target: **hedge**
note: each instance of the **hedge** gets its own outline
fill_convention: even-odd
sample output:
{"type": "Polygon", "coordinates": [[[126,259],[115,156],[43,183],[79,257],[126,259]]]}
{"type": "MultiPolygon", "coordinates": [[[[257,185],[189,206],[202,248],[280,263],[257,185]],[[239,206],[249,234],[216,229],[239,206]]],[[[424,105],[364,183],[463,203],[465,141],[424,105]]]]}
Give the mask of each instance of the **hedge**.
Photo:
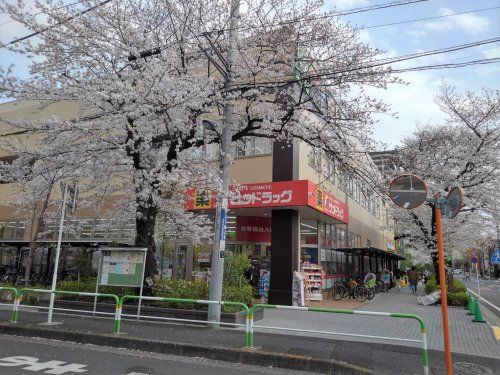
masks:
{"type": "MultiPolygon", "coordinates": [[[[453,279],[453,283],[452,290],[447,292],[447,301],[448,305],[453,306],[466,306],[467,304],[466,286],[459,280],[453,279]]],[[[429,294],[441,288],[436,284],[435,276],[430,276],[425,287],[425,293],[429,294]]]]}

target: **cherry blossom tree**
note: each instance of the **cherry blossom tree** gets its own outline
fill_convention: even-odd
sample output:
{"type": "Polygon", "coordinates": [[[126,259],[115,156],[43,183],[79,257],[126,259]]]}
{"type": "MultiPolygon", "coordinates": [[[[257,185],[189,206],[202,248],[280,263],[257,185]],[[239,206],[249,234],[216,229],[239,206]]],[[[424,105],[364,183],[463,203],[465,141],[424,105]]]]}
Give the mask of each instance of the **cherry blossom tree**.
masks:
{"type": "MultiPolygon", "coordinates": [[[[431,194],[441,193],[445,195],[454,187],[461,187],[465,190],[464,208],[455,219],[443,220],[445,245],[448,251],[458,253],[472,245],[479,237],[490,235],[495,225],[494,216],[499,202],[500,161],[500,91],[485,89],[475,92],[458,93],[452,86],[444,84],[435,100],[447,117],[446,123],[441,125],[429,125],[419,128],[414,135],[404,140],[403,145],[396,150],[394,161],[401,171],[418,175],[427,183],[431,194]]],[[[401,237],[407,237],[411,242],[416,252],[427,254],[436,248],[435,232],[430,207],[423,206],[409,211],[397,209],[393,210],[401,237]]]]}
{"type": "Polygon", "coordinates": [[[155,234],[159,212],[179,228],[192,229],[205,223],[202,218],[185,212],[179,193],[184,186],[200,186],[218,189],[217,167],[208,163],[200,147],[220,143],[221,119],[208,129],[200,125],[199,117],[208,113],[218,118],[226,100],[234,100],[238,121],[230,125],[233,143],[243,142],[251,137],[268,138],[286,143],[294,139],[300,139],[322,150],[348,170],[368,176],[360,166],[357,149],[371,147],[370,129],[373,113],[387,113],[388,107],[364,93],[367,87],[385,88],[388,83],[400,81],[390,76],[390,68],[374,64],[380,52],[360,41],[358,31],[346,25],[331,13],[325,12],[321,1],[309,0],[298,3],[292,0],[247,0],[242,7],[237,34],[238,41],[234,85],[225,87],[229,8],[224,0],[129,0],[100,2],[87,0],[68,5],[59,0],[38,1],[30,9],[23,0],[14,5],[2,0],[0,9],[37,35],[3,47],[32,57],[31,78],[24,79],[14,76],[9,68],[3,68],[0,82],[5,97],[38,101],[42,107],[57,102],[78,102],[79,109],[74,119],[49,117],[34,121],[16,121],[14,125],[27,135],[36,135],[39,144],[45,144],[39,157],[54,165],[74,169],[76,177],[97,181],[107,194],[122,194],[128,197],[128,208],[134,213],[136,225],[135,245],[148,247],[147,277],[154,275],[155,234]]]}

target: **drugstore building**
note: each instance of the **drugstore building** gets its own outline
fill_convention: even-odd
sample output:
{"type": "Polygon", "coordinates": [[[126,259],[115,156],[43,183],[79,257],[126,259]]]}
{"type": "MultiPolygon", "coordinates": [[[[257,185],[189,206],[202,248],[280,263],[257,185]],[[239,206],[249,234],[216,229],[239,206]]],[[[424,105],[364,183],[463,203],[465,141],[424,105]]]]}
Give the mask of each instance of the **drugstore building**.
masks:
{"type": "MultiPolygon", "coordinates": [[[[320,265],[324,272],[323,289],[346,277],[360,278],[367,269],[378,274],[384,268],[393,268],[400,257],[394,253],[394,240],[385,202],[360,180],[348,177],[334,160],[329,159],[304,142],[296,141],[287,146],[262,138],[252,138],[233,148],[232,153],[235,159],[231,169],[230,179],[236,183],[231,189],[238,192],[230,201],[227,228],[226,254],[245,254],[251,258],[256,272],[267,271],[270,275],[269,301],[274,304],[291,304],[292,273],[306,263],[320,265]]],[[[207,278],[210,268],[211,244],[193,246],[189,240],[172,234],[157,240],[157,259],[162,278],[207,278]]],[[[80,232],[63,235],[63,253],[67,257],[61,265],[69,265],[75,249],[94,251],[98,246],[113,243],[132,244],[135,233],[133,220],[123,226],[104,229],[104,210],[87,211],[78,214],[83,223],[80,232]]],[[[19,264],[29,244],[29,219],[17,217],[13,209],[0,205],[0,264],[5,269],[19,264]]],[[[0,105],[0,113],[19,118],[29,118],[56,114],[68,119],[76,115],[77,105],[70,103],[58,103],[39,110],[34,102],[12,102],[0,105]]],[[[187,189],[186,194],[186,209],[213,216],[215,197],[210,192],[187,189]]],[[[56,241],[56,226],[47,226],[39,242],[41,246],[35,259],[40,259],[38,267],[41,272],[49,268],[51,248],[56,241]]],[[[203,150],[208,160],[217,158],[217,146],[211,145],[203,150]]],[[[8,186],[0,184],[0,194],[4,200],[11,193],[8,186]]],[[[0,160],[8,160],[12,155],[0,154],[0,160]]]]}

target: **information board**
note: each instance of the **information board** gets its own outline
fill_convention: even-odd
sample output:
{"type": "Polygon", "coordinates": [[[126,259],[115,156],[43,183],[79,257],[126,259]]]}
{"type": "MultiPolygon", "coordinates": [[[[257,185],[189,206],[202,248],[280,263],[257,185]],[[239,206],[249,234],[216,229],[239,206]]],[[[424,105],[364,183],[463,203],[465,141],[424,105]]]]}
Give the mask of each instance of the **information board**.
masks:
{"type": "Polygon", "coordinates": [[[115,248],[100,248],[98,285],[115,286],[142,287],[143,277],[146,253],[147,249],[143,248],[115,248]]]}

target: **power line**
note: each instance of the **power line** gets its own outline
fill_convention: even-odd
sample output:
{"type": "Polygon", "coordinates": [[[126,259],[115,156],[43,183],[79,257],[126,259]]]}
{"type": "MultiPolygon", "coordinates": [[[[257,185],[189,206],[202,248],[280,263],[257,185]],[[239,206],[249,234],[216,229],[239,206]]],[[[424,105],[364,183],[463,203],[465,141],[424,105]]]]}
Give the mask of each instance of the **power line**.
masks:
{"type": "MultiPolygon", "coordinates": [[[[78,1],[73,3],[58,7],[53,8],[48,11],[49,13],[53,11],[61,9],[70,7],[74,5],[77,5],[82,3],[87,0],[80,0],[78,1]]],[[[16,20],[12,20],[2,23],[0,23],[0,26],[2,26],[10,23],[17,22],[16,20]]],[[[34,14],[33,14],[31,18],[33,18],[37,16],[42,14],[46,14],[47,13],[41,11],[34,14]]],[[[9,14],[6,12],[0,12],[0,13],[7,14],[9,14]]]]}
{"type": "Polygon", "coordinates": [[[57,23],[49,26],[40,30],[25,36],[14,40],[2,46],[3,47],[5,47],[19,42],[25,40],[49,30],[57,26],[63,25],[64,24],[80,16],[90,12],[114,0],[104,0],[104,1],[98,4],[83,11],[79,12],[63,21],[57,23]]]}
{"type": "MultiPolygon", "coordinates": [[[[500,42],[500,37],[496,38],[488,39],[470,43],[433,50],[383,59],[377,60],[367,64],[368,65],[355,66],[351,68],[336,70],[338,71],[332,71],[318,72],[320,73],[306,75],[302,78],[290,79],[279,81],[258,82],[259,85],[283,85],[325,78],[332,77],[339,74],[348,73],[365,69],[380,67],[386,65],[423,57],[452,52],[488,44],[500,42]]],[[[385,71],[384,73],[394,72],[394,70],[390,71],[385,71]]],[[[243,86],[247,84],[239,84],[243,86]]]]}
{"type": "Polygon", "coordinates": [[[428,17],[401,21],[390,23],[359,27],[359,29],[367,29],[383,27],[410,23],[430,20],[461,15],[470,13],[487,11],[489,10],[500,9],[500,6],[496,6],[498,7],[493,7],[473,10],[456,13],[443,15],[439,16],[428,17]]]}

